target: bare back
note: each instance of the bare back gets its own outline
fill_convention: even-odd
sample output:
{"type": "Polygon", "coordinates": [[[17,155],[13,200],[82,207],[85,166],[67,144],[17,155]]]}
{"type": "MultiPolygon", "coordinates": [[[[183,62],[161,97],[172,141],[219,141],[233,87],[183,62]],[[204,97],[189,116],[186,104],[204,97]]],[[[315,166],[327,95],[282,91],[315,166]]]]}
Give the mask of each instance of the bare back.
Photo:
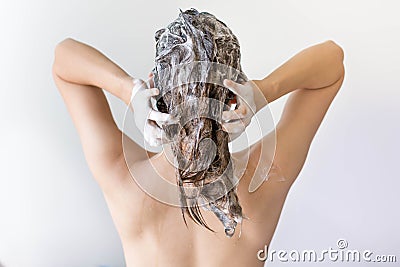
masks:
{"type": "MultiPolygon", "coordinates": [[[[195,224],[192,220],[187,219],[187,228],[184,222],[180,209],[160,202],[139,189],[135,179],[129,175],[123,179],[126,184],[121,186],[123,197],[105,197],[112,215],[123,245],[127,266],[193,266],[263,266],[264,263],[257,258],[257,252],[270,242],[277,224],[286,196],[292,182],[288,180],[283,181],[273,178],[266,181],[253,193],[248,192],[249,183],[257,166],[260,150],[260,142],[251,147],[250,156],[246,172],[240,180],[238,187],[238,195],[246,218],[243,222],[242,227],[239,226],[234,236],[230,238],[226,236],[222,225],[211,211],[201,211],[206,221],[215,233],[195,224]]],[[[144,175],[149,172],[147,164],[143,164],[143,168],[135,171],[144,175]]],[[[157,166],[158,161],[153,166],[162,170],[163,166],[157,166]]],[[[272,134],[264,138],[274,138],[272,134]]],[[[142,165],[138,164],[137,169],[142,165]]]]}

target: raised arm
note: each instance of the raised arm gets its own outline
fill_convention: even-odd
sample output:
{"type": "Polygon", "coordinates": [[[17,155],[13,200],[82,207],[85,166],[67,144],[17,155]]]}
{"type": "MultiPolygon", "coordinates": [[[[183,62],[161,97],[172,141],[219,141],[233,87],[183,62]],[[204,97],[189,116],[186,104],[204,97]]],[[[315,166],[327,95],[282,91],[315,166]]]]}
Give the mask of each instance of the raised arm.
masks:
{"type": "MultiPolygon", "coordinates": [[[[53,78],[65,102],[79,135],[87,162],[95,178],[103,189],[112,188],[115,184],[117,177],[124,177],[120,175],[112,175],[119,171],[126,171],[122,147],[122,133],[115,124],[107,101],[101,87],[128,104],[133,84],[132,78],[123,70],[100,52],[92,47],[72,39],[68,38],[56,45],[53,69],[53,78]]],[[[129,144],[131,150],[135,150],[134,156],[140,159],[145,157],[145,151],[133,142],[129,144]]]]}
{"type": "Polygon", "coordinates": [[[253,80],[262,91],[268,102],[272,102],[280,97],[297,89],[320,89],[333,84],[339,80],[344,74],[344,64],[343,66],[344,54],[343,49],[333,41],[329,40],[319,44],[306,48],[295,55],[262,80],[253,80]]]}
{"type": "Polygon", "coordinates": [[[276,135],[277,139],[275,157],[275,161],[283,170],[286,177],[291,181],[297,177],[303,166],[312,141],[330,105],[340,88],[344,79],[344,53],[341,47],[332,41],[327,41],[302,50],[262,80],[256,80],[254,81],[260,88],[269,103],[288,93],[291,93],[287,101],[280,119],[276,127],[276,135]]]}

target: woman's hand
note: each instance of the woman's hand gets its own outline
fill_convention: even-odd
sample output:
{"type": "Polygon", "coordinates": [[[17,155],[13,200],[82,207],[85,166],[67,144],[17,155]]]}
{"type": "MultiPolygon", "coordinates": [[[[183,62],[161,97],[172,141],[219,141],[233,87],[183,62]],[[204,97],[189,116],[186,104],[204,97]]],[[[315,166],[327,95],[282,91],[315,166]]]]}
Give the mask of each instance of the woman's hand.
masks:
{"type": "Polygon", "coordinates": [[[256,105],[254,97],[254,91],[258,89],[257,85],[252,81],[248,81],[242,85],[231,80],[224,79],[224,86],[231,90],[237,97],[237,105],[235,110],[224,111],[222,115],[222,126],[225,131],[229,134],[231,141],[232,141],[238,137],[243,133],[245,129],[250,123],[252,118],[257,111],[256,105]]]}
{"type": "Polygon", "coordinates": [[[153,108],[151,102],[151,98],[157,96],[159,93],[159,89],[153,87],[152,77],[153,76],[149,75],[150,81],[148,86],[143,80],[139,79],[133,78],[133,86],[131,95],[130,106],[134,111],[134,120],[136,125],[140,131],[143,135],[145,140],[152,146],[159,146],[163,144],[168,142],[165,135],[163,130],[160,126],[164,124],[174,122],[170,114],[164,113],[158,111],[153,108]]]}

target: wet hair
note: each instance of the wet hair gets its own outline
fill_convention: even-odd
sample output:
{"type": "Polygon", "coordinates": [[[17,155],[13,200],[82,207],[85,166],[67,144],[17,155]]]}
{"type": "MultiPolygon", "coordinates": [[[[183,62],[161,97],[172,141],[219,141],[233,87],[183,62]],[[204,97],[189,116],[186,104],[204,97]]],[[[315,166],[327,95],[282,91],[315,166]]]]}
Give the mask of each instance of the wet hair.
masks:
{"type": "MultiPolygon", "coordinates": [[[[242,210],[236,193],[238,179],[234,176],[231,156],[228,145],[230,136],[223,129],[220,122],[225,105],[236,96],[232,92],[219,83],[208,83],[211,72],[210,64],[218,64],[237,70],[227,78],[243,84],[247,79],[241,71],[240,58],[240,46],[237,38],[227,26],[213,15],[207,12],[199,12],[193,8],[180,13],[177,19],[155,33],[156,49],[155,66],[153,70],[155,87],[160,89],[160,96],[156,105],[159,111],[169,113],[179,117],[179,123],[171,125],[162,125],[167,137],[173,140],[171,147],[177,164],[176,177],[179,188],[181,206],[183,218],[186,224],[185,213],[197,223],[212,231],[205,221],[200,210],[200,206],[207,210],[211,210],[224,225],[225,234],[230,237],[235,233],[235,228],[242,220],[242,210]],[[190,64],[195,62],[202,62],[198,68],[190,64]],[[197,99],[208,99],[201,102],[197,99]]],[[[220,81],[224,80],[224,71],[216,71],[220,81]]]]}

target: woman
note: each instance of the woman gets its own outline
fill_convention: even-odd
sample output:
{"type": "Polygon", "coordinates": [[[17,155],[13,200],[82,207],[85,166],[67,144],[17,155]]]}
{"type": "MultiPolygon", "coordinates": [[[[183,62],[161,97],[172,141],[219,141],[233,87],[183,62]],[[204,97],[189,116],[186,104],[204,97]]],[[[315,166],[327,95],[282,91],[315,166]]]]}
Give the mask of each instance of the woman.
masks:
{"type": "MultiPolygon", "coordinates": [[[[237,194],[246,217],[251,218],[244,223],[241,236],[236,232],[233,238],[226,238],[224,231],[211,232],[189,220],[183,221],[180,209],[160,202],[143,192],[136,182],[141,177],[132,177],[130,170],[131,164],[135,164],[135,175],[145,177],[154,168],[168,181],[175,181],[175,168],[169,161],[165,153],[153,153],[145,150],[130,139],[119,130],[113,119],[101,87],[130,105],[132,95],[138,92],[144,92],[139,100],[132,101],[132,109],[139,115],[141,108],[149,109],[148,100],[159,93],[156,88],[147,88],[141,79],[133,78],[112,61],[94,48],[72,39],[68,38],[58,44],[55,50],[55,58],[53,68],[53,77],[71,115],[80,137],[87,162],[94,177],[102,189],[116,227],[121,239],[127,266],[263,266],[264,262],[258,259],[257,252],[269,244],[273,236],[287,193],[303,167],[310,145],[330,105],[344,81],[343,50],[334,41],[328,41],[309,47],[298,53],[263,79],[250,81],[242,85],[228,80],[223,84],[234,92],[255,92],[246,96],[248,101],[256,104],[256,111],[263,107],[259,105],[257,86],[269,104],[287,93],[291,93],[275,130],[275,134],[269,134],[251,147],[247,168],[237,187],[237,194]],[[255,164],[260,154],[262,142],[275,142],[276,133],[276,149],[272,164],[279,167],[285,181],[278,182],[273,179],[266,180],[255,192],[249,193],[248,188],[255,171],[255,164]],[[124,143],[120,142],[123,135],[124,143]]],[[[146,118],[142,125],[153,131],[153,135],[148,135],[144,137],[160,142],[160,129],[146,118]]],[[[212,212],[203,212],[204,219],[212,229],[219,229],[220,223],[212,212]]],[[[152,120],[165,122],[173,118],[158,111],[152,110],[152,120]]],[[[227,132],[236,133],[235,125],[227,123],[223,126],[227,132]]],[[[243,118],[242,124],[248,125],[248,118],[243,118]]]]}

